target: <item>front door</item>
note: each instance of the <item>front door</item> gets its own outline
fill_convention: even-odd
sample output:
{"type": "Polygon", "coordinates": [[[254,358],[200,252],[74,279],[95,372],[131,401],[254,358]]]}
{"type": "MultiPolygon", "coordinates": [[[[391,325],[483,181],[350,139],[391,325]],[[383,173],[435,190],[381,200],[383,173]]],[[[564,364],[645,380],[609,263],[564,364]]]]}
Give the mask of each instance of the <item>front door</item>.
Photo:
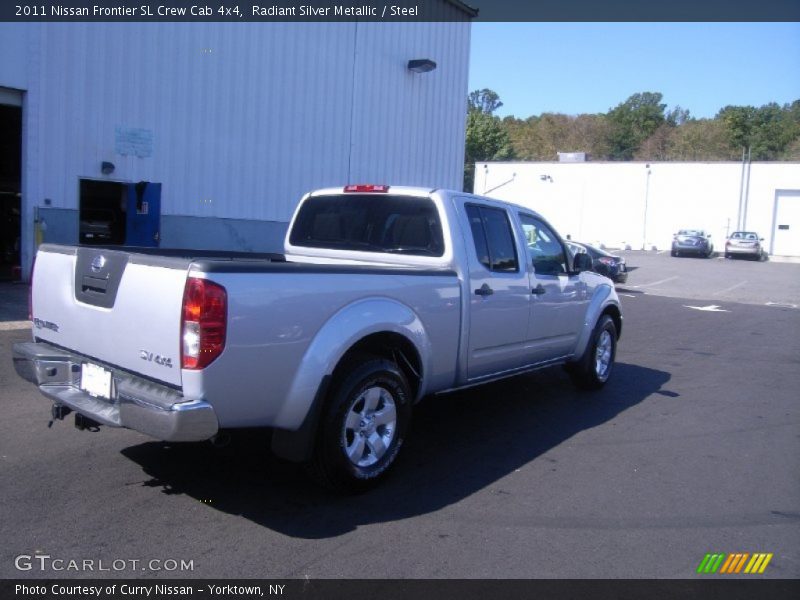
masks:
{"type": "Polygon", "coordinates": [[[531,355],[537,362],[559,358],[572,352],[575,346],[589,301],[586,284],[580,280],[580,275],[570,275],[570,267],[565,247],[549,226],[540,219],[526,213],[519,213],[520,222],[526,237],[529,263],[533,270],[531,281],[532,299],[527,337],[531,346],[531,355]]]}

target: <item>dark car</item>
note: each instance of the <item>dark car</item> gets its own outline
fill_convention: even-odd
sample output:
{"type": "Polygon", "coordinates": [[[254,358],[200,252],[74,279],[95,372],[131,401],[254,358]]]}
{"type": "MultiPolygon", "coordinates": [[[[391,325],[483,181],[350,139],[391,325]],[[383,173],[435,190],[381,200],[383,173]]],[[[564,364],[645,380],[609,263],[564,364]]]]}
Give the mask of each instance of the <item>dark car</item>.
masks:
{"type": "Polygon", "coordinates": [[[113,211],[101,209],[90,209],[88,210],[82,210],[80,214],[80,223],[79,240],[81,244],[106,244],[111,242],[114,236],[115,218],[113,211]]]}
{"type": "Polygon", "coordinates": [[[700,229],[681,229],[673,237],[671,252],[671,256],[690,255],[703,256],[709,258],[713,255],[714,247],[710,239],[711,235],[700,229]]]}
{"type": "Polygon", "coordinates": [[[592,270],[609,278],[616,283],[625,283],[627,280],[628,272],[625,259],[588,244],[573,242],[568,240],[567,244],[570,250],[573,254],[584,253],[588,254],[592,260],[593,266],[592,270]]]}

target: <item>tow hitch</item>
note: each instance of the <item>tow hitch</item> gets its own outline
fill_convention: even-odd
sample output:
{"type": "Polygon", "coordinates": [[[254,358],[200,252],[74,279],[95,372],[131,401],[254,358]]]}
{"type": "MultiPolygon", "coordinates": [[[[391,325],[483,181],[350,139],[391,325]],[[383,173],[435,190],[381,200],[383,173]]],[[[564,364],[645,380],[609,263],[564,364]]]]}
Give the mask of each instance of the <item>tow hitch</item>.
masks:
{"type": "Polygon", "coordinates": [[[74,424],[77,429],[82,431],[87,430],[93,432],[98,432],[101,424],[96,421],[76,412],[74,424]]]}
{"type": "Polygon", "coordinates": [[[48,423],[48,428],[51,428],[55,420],[64,420],[65,417],[72,412],[72,409],[66,406],[57,404],[53,404],[51,408],[51,419],[48,423]]]}

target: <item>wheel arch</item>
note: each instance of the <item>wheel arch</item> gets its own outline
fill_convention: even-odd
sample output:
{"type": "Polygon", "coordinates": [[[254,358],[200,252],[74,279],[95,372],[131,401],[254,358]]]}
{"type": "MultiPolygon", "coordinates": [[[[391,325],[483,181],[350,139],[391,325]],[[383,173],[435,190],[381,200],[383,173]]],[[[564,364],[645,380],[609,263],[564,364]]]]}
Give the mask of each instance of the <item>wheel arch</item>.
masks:
{"type": "Polygon", "coordinates": [[[428,371],[431,358],[431,344],[422,322],[411,308],[395,300],[384,298],[369,298],[345,307],[328,320],[314,337],[301,361],[280,411],[273,437],[272,449],[280,455],[291,460],[305,460],[311,451],[321,411],[329,390],[336,385],[356,357],[360,355],[373,355],[394,360],[410,385],[413,401],[419,400],[425,393],[425,375],[428,371]]]}

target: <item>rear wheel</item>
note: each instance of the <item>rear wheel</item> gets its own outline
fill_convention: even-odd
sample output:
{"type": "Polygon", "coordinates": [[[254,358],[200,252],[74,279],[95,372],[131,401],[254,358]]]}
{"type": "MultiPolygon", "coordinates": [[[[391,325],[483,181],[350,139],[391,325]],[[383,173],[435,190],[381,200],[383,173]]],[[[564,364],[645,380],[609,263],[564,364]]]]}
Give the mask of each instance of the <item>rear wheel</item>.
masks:
{"type": "Polygon", "coordinates": [[[377,357],[365,356],[351,363],[351,371],[343,376],[332,392],[323,415],[317,442],[309,469],[312,476],[321,484],[333,490],[354,493],[364,492],[382,480],[394,462],[403,444],[411,417],[412,401],[409,383],[394,362],[377,357]]]}
{"type": "Polygon", "coordinates": [[[605,313],[598,321],[593,332],[588,346],[583,356],[578,362],[570,364],[568,370],[574,384],[581,389],[594,390],[602,388],[610,378],[613,368],[615,357],[617,338],[617,331],[613,319],[605,313]]]}
{"type": "Polygon", "coordinates": [[[680,254],[675,250],[674,249],[671,251],[671,255],[672,257],[676,257],[680,254]]]}

